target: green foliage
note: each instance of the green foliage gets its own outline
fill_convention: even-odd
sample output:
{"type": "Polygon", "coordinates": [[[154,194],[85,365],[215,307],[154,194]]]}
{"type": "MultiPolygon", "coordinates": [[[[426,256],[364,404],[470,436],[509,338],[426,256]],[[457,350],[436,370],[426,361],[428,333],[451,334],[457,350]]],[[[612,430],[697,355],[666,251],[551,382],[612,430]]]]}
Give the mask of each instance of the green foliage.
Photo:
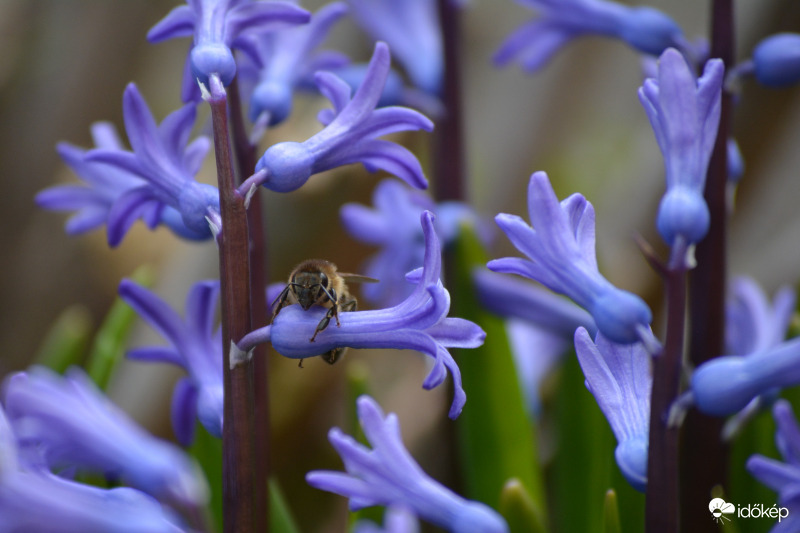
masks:
{"type": "Polygon", "coordinates": [[[540,511],[531,499],[529,492],[518,479],[511,479],[504,486],[500,496],[499,510],[506,520],[511,533],[544,533],[546,530],[543,523],[540,511]]]}
{"type": "Polygon", "coordinates": [[[89,342],[92,325],[88,311],[80,305],[73,305],[62,312],[51,326],[39,348],[34,359],[35,363],[48,367],[58,373],[63,373],[70,365],[81,365],[89,342]]]}

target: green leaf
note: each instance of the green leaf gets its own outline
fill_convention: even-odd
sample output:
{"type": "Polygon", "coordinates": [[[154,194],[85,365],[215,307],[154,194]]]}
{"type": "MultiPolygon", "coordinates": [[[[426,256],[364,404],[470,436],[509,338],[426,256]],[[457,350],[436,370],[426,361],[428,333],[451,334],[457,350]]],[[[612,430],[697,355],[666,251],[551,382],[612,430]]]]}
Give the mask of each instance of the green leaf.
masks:
{"type": "MultiPolygon", "coordinates": [[[[114,302],[104,321],[96,335],[87,362],[87,371],[89,375],[101,389],[105,390],[115,367],[124,355],[124,347],[132,326],[137,316],[134,310],[118,297],[114,302]]],[[[153,274],[149,268],[140,266],[131,277],[136,282],[145,286],[152,284],[153,274]]]]}
{"type": "Polygon", "coordinates": [[[604,505],[604,510],[603,533],[621,533],[620,519],[616,493],[613,489],[609,489],[606,493],[604,505]]]}
{"type": "Polygon", "coordinates": [[[62,312],[51,326],[39,348],[34,359],[36,363],[47,367],[59,373],[63,373],[70,365],[81,365],[89,341],[91,329],[91,319],[85,307],[78,305],[73,305],[62,312]]]}
{"type": "Polygon", "coordinates": [[[213,531],[223,531],[223,513],[222,509],[223,501],[222,486],[223,482],[222,473],[222,441],[208,433],[200,423],[196,421],[195,428],[195,438],[189,450],[189,454],[198,462],[205,475],[210,487],[209,519],[213,526],[213,531]]]}
{"type": "Polygon", "coordinates": [[[483,346],[475,349],[457,351],[455,355],[461,371],[467,402],[457,422],[462,463],[467,496],[494,506],[498,505],[498,497],[507,479],[516,478],[529,491],[532,502],[539,510],[542,521],[546,521],[543,511],[546,507],[534,428],[526,412],[503,320],[485,311],[476,299],[472,278],[473,269],[486,267],[487,257],[472,228],[463,227],[452,254],[452,280],[449,284],[454,299],[451,315],[470,320],[480,325],[487,334],[483,346]]]}
{"type": "Polygon", "coordinates": [[[500,497],[499,510],[506,520],[511,533],[545,533],[546,529],[543,524],[541,515],[539,510],[532,500],[528,491],[518,479],[510,479],[503,487],[500,497]]]}
{"type": "Polygon", "coordinates": [[[273,477],[269,482],[270,531],[274,533],[300,533],[297,525],[291,513],[277,481],[273,477]]]}

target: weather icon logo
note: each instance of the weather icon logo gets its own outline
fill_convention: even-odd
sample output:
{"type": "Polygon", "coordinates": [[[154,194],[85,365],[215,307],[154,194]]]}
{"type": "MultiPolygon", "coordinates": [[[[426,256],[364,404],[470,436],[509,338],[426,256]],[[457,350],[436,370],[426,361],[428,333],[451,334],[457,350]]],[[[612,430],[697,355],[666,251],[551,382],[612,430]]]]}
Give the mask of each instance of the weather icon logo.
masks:
{"type": "Polygon", "coordinates": [[[709,503],[709,509],[714,520],[719,523],[725,520],[731,521],[731,519],[725,515],[734,514],[736,509],[734,504],[725,502],[722,498],[714,498],[709,503]]]}

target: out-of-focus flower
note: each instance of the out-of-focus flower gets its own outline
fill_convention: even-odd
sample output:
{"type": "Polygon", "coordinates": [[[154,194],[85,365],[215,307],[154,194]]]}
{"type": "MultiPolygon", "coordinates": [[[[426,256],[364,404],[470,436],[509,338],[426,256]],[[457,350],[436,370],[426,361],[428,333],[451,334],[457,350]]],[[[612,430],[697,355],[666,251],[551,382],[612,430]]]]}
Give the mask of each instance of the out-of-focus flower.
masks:
{"type": "Polygon", "coordinates": [[[460,371],[447,347],[472,348],[482,345],[486,333],[477,325],[467,320],[447,317],[451,298],[441,282],[441,249],[433,225],[433,215],[426,211],[421,218],[426,246],[423,267],[408,276],[417,284],[411,295],[396,306],[378,310],[339,313],[340,326],[332,324],[317,334],[314,342],[309,341],[329,309],[314,306],[304,311],[300,305],[291,305],[284,308],[271,325],[251,332],[238,342],[239,348],[246,351],[259,343],[269,341],[277,352],[286,357],[301,359],[316,356],[340,347],[363,348],[389,348],[417,350],[433,358],[434,366],[422,385],[427,390],[442,384],[449,369],[453,379],[454,397],[448,416],[455,419],[460,413],[467,398],[461,384],[460,371]]]}
{"type": "Polygon", "coordinates": [[[436,0],[348,0],[354,17],[361,27],[377,41],[384,41],[390,46],[392,53],[403,65],[411,81],[420,89],[436,96],[441,90],[444,68],[443,52],[437,5],[436,0]]]}
{"type": "MultiPolygon", "coordinates": [[[[86,185],[60,185],[51,187],[38,193],[35,200],[40,207],[51,210],[64,211],[77,211],[66,223],[66,232],[71,235],[81,234],[95,229],[107,224],[112,206],[120,197],[137,188],[146,185],[146,181],[131,172],[100,162],[87,160],[87,151],[67,143],[59,143],[56,150],[64,161],[86,185]]],[[[201,234],[195,233],[186,227],[179,213],[171,207],[160,204],[153,204],[141,212],[141,217],[149,228],[153,229],[160,223],[166,225],[179,237],[195,240],[208,238],[208,232],[201,234]]],[[[113,126],[106,122],[99,122],[92,125],[91,132],[97,148],[108,150],[125,150],[113,126]]]]}
{"type": "Polygon", "coordinates": [[[581,194],[574,194],[559,203],[545,172],[536,172],[531,176],[528,192],[529,215],[533,228],[517,215],[499,214],[495,220],[516,247],[529,258],[503,258],[490,261],[487,266],[492,271],[515,274],[538,281],[555,292],[566,295],[591,314],[598,328],[604,336],[616,343],[629,344],[644,340],[651,345],[656,342],[649,327],[652,316],[649,308],[641,298],[629,292],[616,288],[598,272],[595,254],[595,220],[593,206],[581,194]]]}
{"type": "Polygon", "coordinates": [[[187,455],[174,445],[151,436],[108,400],[79,368],[71,368],[64,377],[42,367],[34,367],[28,371],[12,375],[4,384],[4,403],[7,415],[22,449],[28,448],[35,454],[40,454],[45,464],[52,468],[78,467],[113,476],[160,499],[195,508],[207,503],[208,491],[205,481],[187,455]]]}
{"type": "Polygon", "coordinates": [[[428,476],[413,459],[403,445],[398,419],[394,414],[385,415],[375,401],[367,396],[362,396],[356,401],[360,424],[372,449],[365,447],[337,428],[330,429],[329,439],[343,460],[347,473],[330,471],[312,471],[307,474],[306,479],[314,487],[348,497],[351,511],[375,505],[402,505],[427,521],[454,533],[480,532],[484,533],[507,532],[509,528],[502,517],[489,507],[479,502],[467,500],[457,495],[428,476]]]}
{"type": "Polygon", "coordinates": [[[209,219],[219,226],[219,194],[215,187],[195,181],[194,177],[200,168],[209,146],[209,139],[200,137],[189,143],[189,136],[195,120],[196,106],[188,104],[167,116],[161,124],[157,125],[147,105],[134,84],[129,84],[124,93],[123,108],[126,131],[133,151],[122,150],[119,146],[98,148],[88,151],[84,160],[106,165],[140,178],[144,183],[121,194],[112,205],[108,215],[108,241],[110,246],[118,245],[137,218],[152,217],[153,212],[159,214],[168,206],[179,212],[183,226],[198,239],[211,237],[209,219]]]}
{"type": "Polygon", "coordinates": [[[640,344],[619,345],[611,342],[599,332],[593,343],[588,331],[580,327],[575,333],[575,347],[578,359],[586,379],[586,386],[594,396],[600,408],[606,417],[618,442],[615,457],[620,470],[631,485],[638,490],[644,492],[646,488],[650,406],[652,383],[649,352],[640,344]]]}
{"type": "Polygon", "coordinates": [[[541,68],[563,47],[573,39],[587,35],[596,35],[620,39],[639,52],[652,55],[659,55],[668,47],[684,47],[688,46],[679,26],[667,15],[651,7],[632,7],[604,0],[521,0],[521,3],[538,11],[539,17],[523,25],[508,37],[494,57],[495,64],[504,65],[517,57],[526,71],[533,72],[541,68]]]}
{"type": "Polygon", "coordinates": [[[772,304],[764,292],[753,279],[746,277],[737,277],[731,281],[731,293],[726,302],[726,352],[731,355],[745,355],[774,348],[785,340],[794,310],[796,301],[795,291],[789,286],[783,286],[776,292],[772,304]]]}
{"type": "Polygon", "coordinates": [[[717,134],[721,105],[721,90],[725,66],[720,59],[711,59],[706,63],[703,75],[697,80],[680,52],[670,47],[660,57],[657,79],[647,79],[637,93],[649,119],[665,161],[667,190],[660,203],[657,221],[658,230],[667,244],[675,247],[677,238],[681,237],[686,245],[696,244],[706,235],[710,221],[709,211],[703,196],[706,174],[717,134]]]}
{"type": "MultiPolygon", "coordinates": [[[[334,110],[327,109],[320,112],[319,119],[327,127],[304,142],[282,142],[269,147],[259,161],[255,169],[262,173],[257,182],[276,192],[290,192],[299,188],[314,174],[340,166],[360,162],[371,172],[381,169],[391,173],[417,188],[427,188],[427,183],[419,162],[411,152],[396,143],[376,138],[390,133],[422,129],[431,132],[433,123],[417,111],[402,107],[375,108],[381,96],[390,65],[389,48],[383,43],[377,43],[366,77],[352,99],[350,86],[330,72],[318,72],[315,77],[320,90],[333,104],[334,110]]],[[[249,188],[249,180],[243,185],[249,188]]]]}
{"type": "Polygon", "coordinates": [[[354,526],[353,533],[419,533],[419,523],[413,512],[406,507],[401,505],[393,505],[386,508],[384,516],[384,527],[382,528],[370,521],[366,520],[359,520],[354,526]]]}
{"type": "Polygon", "coordinates": [[[259,118],[269,126],[277,125],[287,118],[291,111],[293,94],[298,87],[313,84],[313,74],[319,70],[334,70],[348,63],[347,57],[342,54],[330,51],[320,52],[315,50],[325,38],[332,27],[348,10],[343,2],[334,2],[326,5],[313,14],[308,24],[269,33],[265,32],[254,36],[253,49],[258,53],[258,65],[253,73],[258,79],[250,97],[250,120],[256,122],[259,118]]]}
{"type": "Polygon", "coordinates": [[[178,382],[174,391],[171,410],[173,427],[180,443],[188,446],[194,438],[195,416],[211,435],[222,438],[223,412],[223,363],[220,330],[214,330],[214,320],[219,288],[219,281],[198,282],[191,289],[186,300],[186,318],[182,319],[169,305],[152,292],[125,278],[119,285],[119,296],[136,310],[139,315],[171,343],[171,347],[149,347],[130,350],[127,355],[131,359],[171,363],[182,367],[189,375],[178,382]]]}
{"type": "Polygon", "coordinates": [[[479,226],[476,216],[467,205],[457,202],[444,202],[437,204],[425,193],[410,188],[395,180],[387,179],[379,183],[373,193],[373,207],[355,203],[344,204],[339,213],[345,230],[358,241],[381,247],[380,251],[370,258],[363,269],[365,275],[378,279],[381,283],[365,285],[361,293],[368,302],[385,306],[395,305],[407,297],[413,290],[414,286],[405,280],[405,273],[422,266],[425,247],[423,230],[419,223],[420,216],[426,209],[436,214],[435,227],[438,236],[446,247],[458,235],[459,225],[465,222],[471,222],[479,226]]]}
{"type": "Polygon", "coordinates": [[[782,462],[759,455],[754,455],[749,458],[746,465],[748,471],[762,483],[778,493],[778,502],[780,506],[778,523],[771,529],[771,533],[791,533],[800,530],[800,429],[790,404],[785,400],[778,400],[773,409],[773,414],[777,427],[775,438],[776,445],[784,461],[782,462]]]}
{"type": "Polygon", "coordinates": [[[752,69],[757,80],[762,84],[769,87],[787,87],[800,81],[800,34],[790,33],[779,33],[766,38],[754,48],[752,56],[752,69]]]}
{"type": "Polygon", "coordinates": [[[208,87],[210,76],[217,75],[226,87],[236,75],[236,64],[231,48],[240,49],[256,60],[256,54],[247,36],[307,22],[311,14],[291,2],[256,1],[244,0],[187,0],[187,5],[177,6],[148,32],[147,38],[152,43],[180,37],[193,37],[193,43],[187,62],[182,92],[184,101],[196,100],[199,95],[195,79],[208,87]]]}

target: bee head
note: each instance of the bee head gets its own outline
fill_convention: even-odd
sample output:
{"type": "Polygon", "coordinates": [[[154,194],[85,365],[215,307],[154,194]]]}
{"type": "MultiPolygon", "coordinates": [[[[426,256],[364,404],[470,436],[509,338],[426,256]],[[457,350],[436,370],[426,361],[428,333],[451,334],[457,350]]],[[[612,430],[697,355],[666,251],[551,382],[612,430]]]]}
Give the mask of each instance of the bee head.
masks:
{"type": "Polygon", "coordinates": [[[326,291],[329,281],[325,273],[321,272],[299,272],[292,278],[291,285],[298,302],[304,310],[308,310],[313,304],[323,302],[328,298],[326,291]]]}

